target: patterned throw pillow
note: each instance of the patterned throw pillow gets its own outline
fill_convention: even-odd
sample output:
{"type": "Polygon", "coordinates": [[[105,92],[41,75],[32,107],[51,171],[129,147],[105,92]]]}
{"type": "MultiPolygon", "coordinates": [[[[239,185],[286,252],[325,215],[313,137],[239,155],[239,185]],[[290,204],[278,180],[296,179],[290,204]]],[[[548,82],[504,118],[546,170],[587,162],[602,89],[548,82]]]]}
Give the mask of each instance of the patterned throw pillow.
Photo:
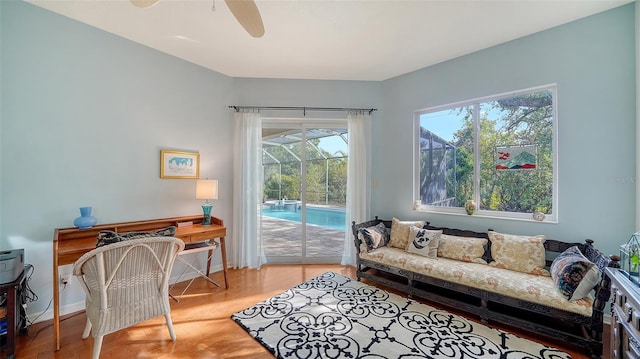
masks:
{"type": "Polygon", "coordinates": [[[438,257],[441,257],[482,264],[488,263],[482,258],[485,251],[485,247],[488,243],[488,240],[484,238],[468,237],[464,237],[441,234],[437,253],[438,257]]]}
{"type": "Polygon", "coordinates": [[[381,222],[375,226],[364,228],[359,229],[359,234],[361,234],[368,251],[372,251],[373,250],[387,245],[389,238],[388,234],[386,231],[386,226],[381,222]]]}
{"type": "Polygon", "coordinates": [[[409,239],[407,249],[406,247],[407,252],[412,253],[431,258],[436,258],[439,243],[442,230],[429,230],[414,226],[410,226],[410,230],[409,239]]]}
{"type": "Polygon", "coordinates": [[[423,227],[425,223],[424,221],[401,221],[393,217],[392,221],[391,232],[389,246],[406,250],[409,240],[409,232],[411,226],[423,227]]]}
{"type": "Polygon", "coordinates": [[[488,235],[491,242],[491,255],[494,261],[490,263],[493,266],[535,275],[550,276],[549,272],[545,269],[546,263],[546,257],[544,243],[546,239],[543,235],[529,236],[512,235],[489,231],[488,235]]]}
{"type": "Polygon", "coordinates": [[[138,238],[153,237],[175,237],[177,226],[170,226],[163,229],[147,232],[126,232],[118,233],[113,231],[107,230],[103,230],[98,233],[97,238],[97,242],[96,247],[100,247],[106,245],[116,243],[122,241],[138,238]]]}
{"type": "Polygon", "coordinates": [[[592,289],[600,280],[601,274],[599,268],[592,262],[587,259],[581,252],[577,246],[572,246],[555,258],[550,268],[551,275],[558,289],[563,296],[570,301],[574,301],[588,296],[592,289]]]}

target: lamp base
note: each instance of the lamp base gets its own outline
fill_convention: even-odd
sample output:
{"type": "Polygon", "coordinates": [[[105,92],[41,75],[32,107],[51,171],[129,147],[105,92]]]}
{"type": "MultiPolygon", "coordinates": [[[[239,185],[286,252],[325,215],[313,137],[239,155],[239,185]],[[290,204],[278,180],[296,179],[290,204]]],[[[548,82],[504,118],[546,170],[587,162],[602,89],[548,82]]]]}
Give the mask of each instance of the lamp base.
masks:
{"type": "Polygon", "coordinates": [[[206,205],[202,205],[203,213],[203,219],[200,225],[207,226],[212,224],[211,219],[211,213],[212,205],[208,205],[204,204],[206,205]]]}

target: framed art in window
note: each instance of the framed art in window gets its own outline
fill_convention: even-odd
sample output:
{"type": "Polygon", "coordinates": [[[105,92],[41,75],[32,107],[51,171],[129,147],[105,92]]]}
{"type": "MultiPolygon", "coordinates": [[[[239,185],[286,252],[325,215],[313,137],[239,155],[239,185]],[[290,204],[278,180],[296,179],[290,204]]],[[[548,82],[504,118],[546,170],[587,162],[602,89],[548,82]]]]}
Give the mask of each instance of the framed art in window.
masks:
{"type": "Polygon", "coordinates": [[[537,168],[537,149],[536,145],[517,145],[515,146],[496,146],[496,159],[495,170],[531,170],[537,168]]]}
{"type": "Polygon", "coordinates": [[[199,153],[195,152],[182,152],[166,150],[161,150],[161,170],[160,177],[168,179],[199,179],[199,153]]]}

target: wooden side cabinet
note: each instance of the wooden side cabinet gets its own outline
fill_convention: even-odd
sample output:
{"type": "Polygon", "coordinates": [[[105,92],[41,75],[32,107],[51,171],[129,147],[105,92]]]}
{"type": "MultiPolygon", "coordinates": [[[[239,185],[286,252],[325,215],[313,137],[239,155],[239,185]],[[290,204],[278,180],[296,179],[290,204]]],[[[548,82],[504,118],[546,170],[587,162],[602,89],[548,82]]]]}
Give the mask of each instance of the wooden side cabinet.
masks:
{"type": "Polygon", "coordinates": [[[7,327],[6,334],[2,335],[6,337],[6,343],[5,348],[6,358],[14,358],[15,354],[15,349],[16,337],[20,320],[20,304],[18,300],[18,293],[23,289],[26,276],[25,275],[27,267],[25,268],[15,281],[0,284],[0,294],[6,295],[6,313],[7,327]]]}
{"type": "Polygon", "coordinates": [[[625,358],[636,359],[640,359],[640,287],[629,279],[625,272],[619,269],[610,268],[606,268],[606,274],[611,280],[611,304],[610,349],[609,357],[612,359],[620,359],[625,358]]]}

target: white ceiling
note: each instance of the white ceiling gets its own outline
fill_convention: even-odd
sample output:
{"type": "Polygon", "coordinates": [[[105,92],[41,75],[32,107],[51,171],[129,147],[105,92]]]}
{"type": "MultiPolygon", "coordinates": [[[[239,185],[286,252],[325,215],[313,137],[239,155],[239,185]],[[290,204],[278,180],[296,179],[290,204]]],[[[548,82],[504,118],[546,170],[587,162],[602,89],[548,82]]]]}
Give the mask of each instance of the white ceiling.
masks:
{"type": "Polygon", "coordinates": [[[260,39],[248,35],[231,14],[223,0],[215,0],[215,12],[211,10],[214,0],[161,0],[151,8],[137,8],[127,0],[25,0],[31,3],[232,77],[357,80],[384,80],[485,48],[632,2],[632,0],[333,0],[256,0],[265,28],[265,35],[260,39]]]}

